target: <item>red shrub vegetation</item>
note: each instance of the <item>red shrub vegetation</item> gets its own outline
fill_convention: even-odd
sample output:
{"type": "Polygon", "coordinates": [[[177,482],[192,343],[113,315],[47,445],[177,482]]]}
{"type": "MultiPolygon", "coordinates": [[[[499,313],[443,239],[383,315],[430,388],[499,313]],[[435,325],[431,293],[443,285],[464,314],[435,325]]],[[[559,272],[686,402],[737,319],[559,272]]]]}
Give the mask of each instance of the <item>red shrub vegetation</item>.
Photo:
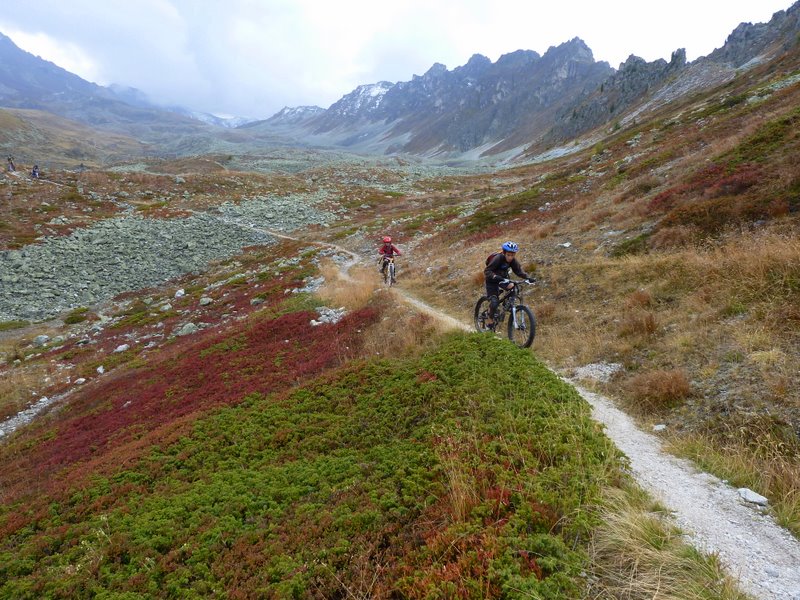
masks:
{"type": "Polygon", "coordinates": [[[712,198],[722,196],[727,196],[740,194],[744,192],[761,181],[763,177],[762,171],[759,167],[749,164],[743,164],[733,172],[721,177],[716,181],[712,182],[704,191],[704,195],[712,198]]]}
{"type": "Polygon", "coordinates": [[[365,308],[347,315],[338,324],[312,327],[309,322],[317,315],[312,312],[291,313],[272,320],[253,321],[245,329],[235,328],[199,339],[180,339],[154,359],[153,367],[129,370],[83,390],[81,395],[72,400],[52,433],[21,458],[0,462],[0,480],[6,486],[16,485],[28,492],[31,482],[53,482],[53,475],[65,466],[89,459],[97,459],[127,443],[146,436],[149,431],[181,421],[217,406],[235,404],[251,393],[267,394],[285,388],[339,364],[354,354],[360,343],[357,330],[376,320],[377,310],[365,308]]]}
{"type": "Polygon", "coordinates": [[[765,177],[762,168],[756,165],[747,163],[739,165],[731,171],[723,164],[712,164],[696,172],[685,182],[672,187],[656,195],[649,203],[649,210],[656,212],[667,212],[679,205],[682,199],[700,194],[707,198],[714,198],[741,194],[762,181],[765,177]]]}

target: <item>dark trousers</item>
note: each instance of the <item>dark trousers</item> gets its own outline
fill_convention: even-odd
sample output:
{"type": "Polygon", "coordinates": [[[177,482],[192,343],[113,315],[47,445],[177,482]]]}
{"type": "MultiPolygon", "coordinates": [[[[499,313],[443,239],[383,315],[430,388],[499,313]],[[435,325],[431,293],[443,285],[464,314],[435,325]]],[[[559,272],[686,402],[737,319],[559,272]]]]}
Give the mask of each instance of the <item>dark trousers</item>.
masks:
{"type": "Polygon", "coordinates": [[[490,281],[486,281],[486,294],[489,298],[491,313],[493,319],[499,303],[499,298],[500,288],[497,282],[490,281]]]}

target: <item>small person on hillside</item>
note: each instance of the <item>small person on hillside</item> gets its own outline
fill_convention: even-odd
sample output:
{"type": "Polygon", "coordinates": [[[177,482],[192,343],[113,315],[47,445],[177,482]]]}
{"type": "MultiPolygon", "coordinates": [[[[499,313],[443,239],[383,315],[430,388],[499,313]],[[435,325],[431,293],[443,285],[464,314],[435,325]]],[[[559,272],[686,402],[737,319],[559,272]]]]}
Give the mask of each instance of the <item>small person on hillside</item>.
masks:
{"type": "Polygon", "coordinates": [[[400,256],[402,254],[398,248],[393,245],[391,236],[385,236],[383,239],[383,243],[378,252],[381,258],[379,260],[380,268],[379,270],[384,277],[388,265],[388,261],[396,255],[400,256]]]}
{"type": "Polygon", "coordinates": [[[491,329],[494,325],[494,319],[499,302],[500,289],[510,289],[512,285],[509,281],[508,276],[509,269],[518,276],[532,282],[536,280],[524,271],[516,258],[518,250],[518,244],[512,241],[506,241],[501,248],[501,252],[497,253],[488,262],[484,271],[486,290],[486,294],[489,298],[490,306],[490,313],[487,320],[487,324],[491,329]]]}
{"type": "Polygon", "coordinates": [[[7,168],[9,172],[15,172],[16,170],[13,160],[13,156],[8,156],[7,161],[7,168]]]}
{"type": "Polygon", "coordinates": [[[39,169],[38,165],[34,165],[31,172],[31,178],[35,179],[39,179],[40,176],[39,169]]]}

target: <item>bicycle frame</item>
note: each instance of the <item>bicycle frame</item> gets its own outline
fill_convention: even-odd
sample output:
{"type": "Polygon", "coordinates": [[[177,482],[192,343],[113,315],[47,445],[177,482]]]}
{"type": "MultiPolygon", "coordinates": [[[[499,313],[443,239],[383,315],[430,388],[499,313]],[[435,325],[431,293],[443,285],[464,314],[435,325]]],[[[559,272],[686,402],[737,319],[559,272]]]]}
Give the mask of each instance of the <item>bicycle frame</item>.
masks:
{"type": "Polygon", "coordinates": [[[383,257],[382,260],[386,262],[386,265],[384,273],[384,281],[391,286],[394,284],[396,275],[396,267],[394,261],[394,257],[383,257]]]}
{"type": "Polygon", "coordinates": [[[498,296],[498,308],[511,311],[513,316],[515,316],[516,306],[523,304],[523,295],[521,286],[520,284],[524,281],[510,281],[513,285],[510,290],[503,290],[498,296]]]}

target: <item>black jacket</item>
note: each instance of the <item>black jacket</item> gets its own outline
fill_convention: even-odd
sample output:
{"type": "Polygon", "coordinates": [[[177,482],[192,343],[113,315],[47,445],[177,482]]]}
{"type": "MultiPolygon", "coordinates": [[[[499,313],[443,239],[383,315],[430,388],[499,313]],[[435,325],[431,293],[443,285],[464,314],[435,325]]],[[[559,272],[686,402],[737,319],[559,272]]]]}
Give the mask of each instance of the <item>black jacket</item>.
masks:
{"type": "Polygon", "coordinates": [[[523,271],[519,262],[514,258],[511,263],[507,263],[504,253],[498,253],[489,263],[484,271],[485,279],[487,283],[498,283],[504,279],[508,279],[508,274],[509,270],[521,278],[529,279],[529,275],[523,271]]]}

